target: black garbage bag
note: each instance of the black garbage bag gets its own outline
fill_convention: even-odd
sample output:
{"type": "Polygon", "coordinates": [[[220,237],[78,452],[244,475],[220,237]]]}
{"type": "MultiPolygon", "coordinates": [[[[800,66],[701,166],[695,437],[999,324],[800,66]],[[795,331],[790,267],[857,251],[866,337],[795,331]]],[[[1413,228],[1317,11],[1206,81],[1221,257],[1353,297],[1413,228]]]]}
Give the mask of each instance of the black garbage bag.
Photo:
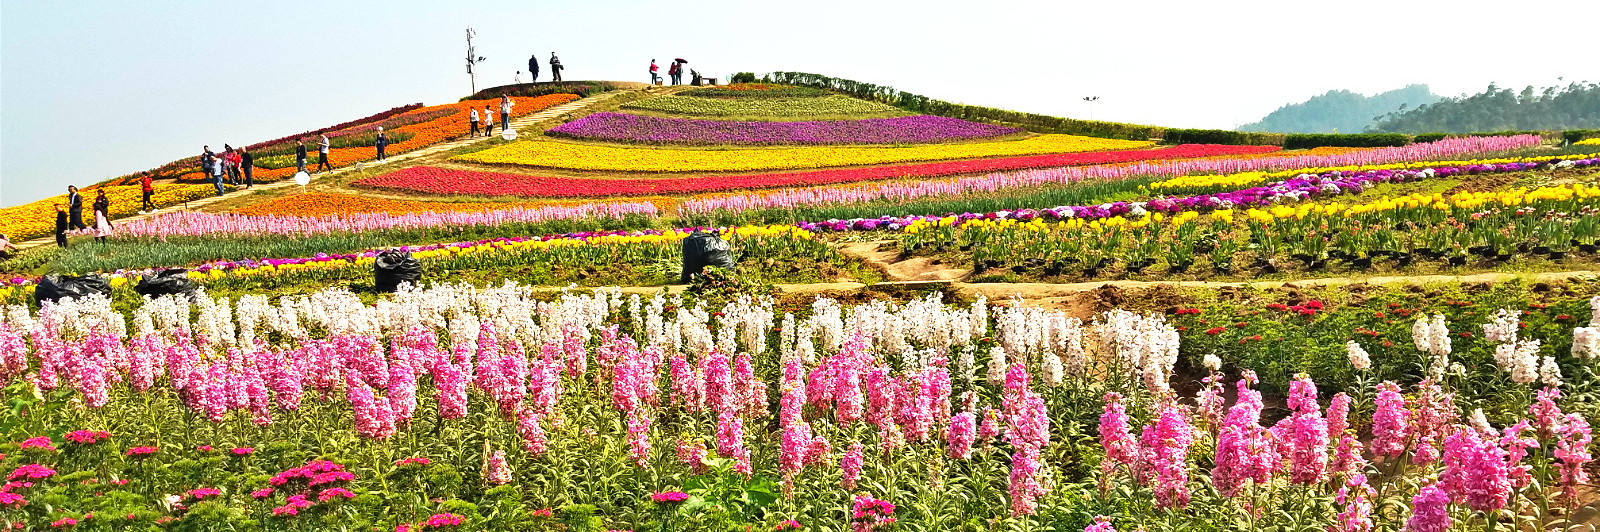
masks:
{"type": "Polygon", "coordinates": [[[729,243],[716,235],[699,231],[696,231],[682,241],[682,270],[679,283],[687,284],[691,276],[702,273],[705,267],[712,266],[734,271],[736,264],[729,243]]]}
{"type": "Polygon", "coordinates": [[[374,262],[375,278],[375,289],[381,292],[395,292],[400,284],[408,282],[415,286],[420,284],[422,273],[422,267],[420,261],[412,257],[408,251],[388,250],[379,253],[374,262]]]}
{"type": "Polygon", "coordinates": [[[144,277],[134,288],[136,292],[144,296],[157,297],[176,294],[191,295],[196,291],[197,285],[186,276],[188,269],[174,268],[160,271],[144,277]]]}
{"type": "Polygon", "coordinates": [[[78,299],[97,293],[107,297],[111,296],[111,288],[107,280],[96,274],[91,273],[81,276],[72,276],[52,274],[44,277],[39,283],[35,290],[35,296],[36,302],[41,304],[46,301],[56,301],[68,297],[78,299]]]}

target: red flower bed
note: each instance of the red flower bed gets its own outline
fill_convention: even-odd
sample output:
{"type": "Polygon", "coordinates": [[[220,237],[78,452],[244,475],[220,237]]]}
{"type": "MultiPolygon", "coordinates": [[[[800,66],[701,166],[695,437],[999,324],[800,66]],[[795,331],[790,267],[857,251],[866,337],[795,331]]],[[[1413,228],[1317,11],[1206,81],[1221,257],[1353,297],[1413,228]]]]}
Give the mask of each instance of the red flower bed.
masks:
{"type": "Polygon", "coordinates": [[[817,171],[745,175],[669,178],[614,179],[553,177],[503,173],[453,170],[425,166],[408,168],[354,182],[359,186],[441,194],[506,195],[533,197],[588,197],[690,194],[747,189],[821,185],[901,178],[917,178],[1069,166],[1118,163],[1158,159],[1173,159],[1242,154],[1258,154],[1279,150],[1274,146],[1180,145],[1161,149],[1059,154],[817,171]]]}

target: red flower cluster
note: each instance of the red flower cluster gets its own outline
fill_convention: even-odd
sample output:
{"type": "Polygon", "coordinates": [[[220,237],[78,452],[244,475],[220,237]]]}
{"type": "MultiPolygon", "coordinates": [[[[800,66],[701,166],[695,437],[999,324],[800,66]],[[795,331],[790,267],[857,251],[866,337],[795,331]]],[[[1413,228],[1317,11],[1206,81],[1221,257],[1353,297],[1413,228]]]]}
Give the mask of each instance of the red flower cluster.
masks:
{"type": "Polygon", "coordinates": [[[677,195],[748,189],[822,185],[877,180],[920,178],[1017,170],[1252,153],[1265,153],[1278,149],[1270,146],[1181,145],[1168,148],[1044,155],[832,170],[727,176],[629,179],[574,178],[456,170],[424,166],[413,167],[353,182],[359,186],[441,194],[567,198],[572,197],[590,198],[612,196],[677,195]]]}
{"type": "Polygon", "coordinates": [[[1355,330],[1355,334],[1368,336],[1373,337],[1377,337],[1381,335],[1378,331],[1362,328],[1358,328],[1355,330]]]}
{"type": "Polygon", "coordinates": [[[76,430],[68,433],[63,436],[67,440],[76,443],[86,445],[93,444],[113,436],[109,432],[103,431],[76,430]]]}
{"type": "Polygon", "coordinates": [[[1215,327],[1205,331],[1206,334],[1214,336],[1220,334],[1226,330],[1224,327],[1215,327]]]}
{"type": "Polygon", "coordinates": [[[1324,307],[1320,301],[1312,300],[1303,304],[1291,306],[1276,303],[1267,305],[1267,308],[1282,312],[1292,312],[1300,315],[1309,317],[1314,316],[1324,307]]]}
{"type": "Polygon", "coordinates": [[[1200,309],[1196,308],[1180,308],[1174,313],[1177,315],[1181,315],[1200,314],[1200,309]]]}

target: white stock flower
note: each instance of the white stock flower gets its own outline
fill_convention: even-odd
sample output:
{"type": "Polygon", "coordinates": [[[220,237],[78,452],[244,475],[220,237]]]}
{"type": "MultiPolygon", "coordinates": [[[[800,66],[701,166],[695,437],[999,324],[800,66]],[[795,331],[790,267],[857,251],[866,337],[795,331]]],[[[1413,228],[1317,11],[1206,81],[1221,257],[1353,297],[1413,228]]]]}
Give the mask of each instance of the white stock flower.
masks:
{"type": "Polygon", "coordinates": [[[1215,353],[1207,353],[1203,359],[1203,365],[1209,372],[1216,372],[1220,371],[1222,360],[1215,353]]]}
{"type": "Polygon", "coordinates": [[[1371,360],[1368,352],[1354,340],[1347,342],[1346,346],[1347,350],[1347,356],[1351,364],[1355,369],[1364,371],[1371,367],[1371,360]]]}

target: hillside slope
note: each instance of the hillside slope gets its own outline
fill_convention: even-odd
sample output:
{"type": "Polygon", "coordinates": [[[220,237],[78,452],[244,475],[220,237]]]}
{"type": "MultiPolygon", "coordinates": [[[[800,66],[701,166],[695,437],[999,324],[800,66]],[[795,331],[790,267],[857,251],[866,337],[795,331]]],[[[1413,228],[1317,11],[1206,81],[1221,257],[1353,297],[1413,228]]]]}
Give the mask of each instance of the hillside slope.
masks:
{"type": "Polygon", "coordinates": [[[1239,126],[1238,131],[1292,133],[1359,133],[1377,117],[1396,111],[1402,111],[1438,101],[1441,97],[1433,95],[1426,84],[1417,84],[1367,97],[1347,90],[1332,90],[1301,103],[1284,105],[1259,121],[1239,126]]]}

